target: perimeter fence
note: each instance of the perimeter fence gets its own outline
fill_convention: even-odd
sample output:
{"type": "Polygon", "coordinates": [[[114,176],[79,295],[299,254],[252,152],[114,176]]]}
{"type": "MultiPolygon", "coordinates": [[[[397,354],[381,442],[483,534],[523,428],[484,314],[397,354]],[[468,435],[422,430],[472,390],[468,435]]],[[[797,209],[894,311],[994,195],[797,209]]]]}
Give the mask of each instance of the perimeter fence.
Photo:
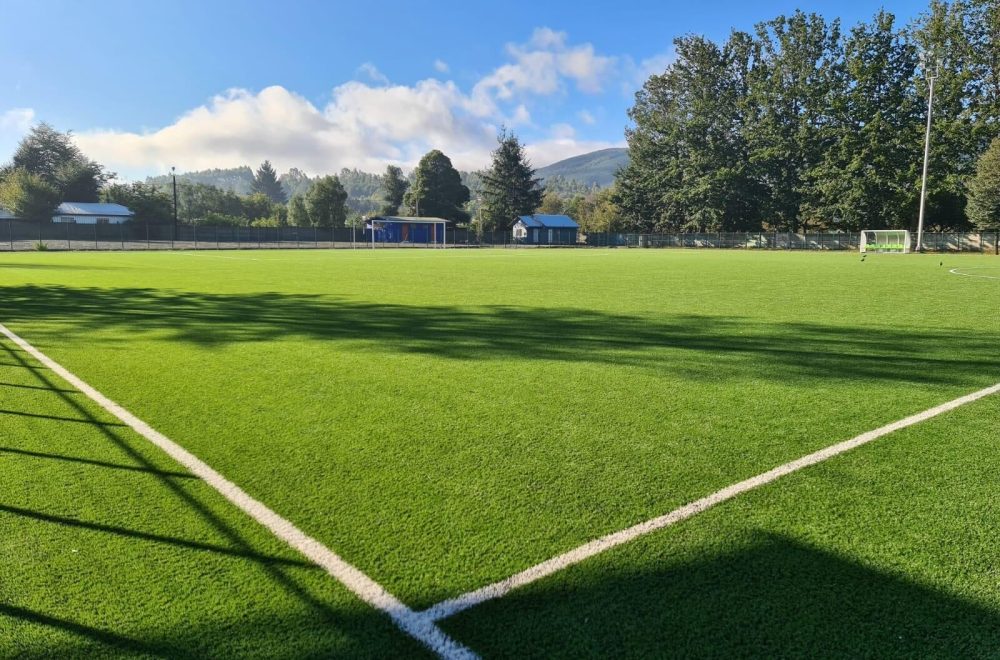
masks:
{"type": "MultiPolygon", "coordinates": [[[[255,227],[188,225],[159,225],[134,222],[119,224],[30,223],[0,219],[0,251],[59,250],[196,250],[372,248],[371,233],[361,228],[297,227],[255,227]]],[[[860,233],[832,232],[825,233],[745,232],[650,234],[632,233],[592,232],[580,235],[577,241],[549,247],[693,248],[795,250],[858,250],[860,242],[860,233]]],[[[1000,252],[1000,231],[973,232],[924,233],[924,245],[927,250],[945,252],[1000,252]]],[[[509,231],[478,232],[469,229],[449,228],[446,233],[446,247],[544,247],[513,240],[509,231]]],[[[441,243],[390,243],[376,242],[375,248],[418,247],[442,247],[441,243]]]]}

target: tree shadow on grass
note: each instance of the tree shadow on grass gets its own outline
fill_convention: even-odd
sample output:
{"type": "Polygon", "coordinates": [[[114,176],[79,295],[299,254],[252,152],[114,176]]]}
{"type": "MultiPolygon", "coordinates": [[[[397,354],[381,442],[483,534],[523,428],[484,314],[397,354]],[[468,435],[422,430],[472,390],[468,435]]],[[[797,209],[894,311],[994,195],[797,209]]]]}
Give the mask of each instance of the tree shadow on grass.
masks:
{"type": "MultiPolygon", "coordinates": [[[[255,657],[255,647],[271,657],[327,657],[345,654],[355,656],[385,657],[396,654],[421,654],[421,646],[395,629],[386,616],[355,601],[349,608],[333,607],[318,593],[314,576],[322,573],[321,584],[329,584],[322,569],[289,550],[280,554],[259,551],[255,542],[213,510],[204,489],[199,479],[186,472],[163,469],[135,448],[122,426],[102,419],[49,371],[28,359],[23,352],[0,340],[0,353],[30,374],[36,383],[30,388],[47,397],[46,411],[54,405],[71,411],[71,418],[58,415],[33,415],[51,424],[89,425],[93,434],[121,453],[123,463],[8,446],[0,449],[6,460],[51,461],[95,468],[94,483],[123,472],[146,475],[160,485],[163,498],[175,497],[210,530],[208,542],[204,530],[190,538],[123,526],[112,521],[84,519],[76,509],[53,513],[0,501],[0,515],[68,529],[67,539],[78,533],[109,534],[136,542],[132,568],[141,567],[142,545],[150,543],[211,555],[254,567],[261,582],[259,593],[266,599],[269,591],[283,592],[296,609],[293,613],[277,611],[265,621],[213,621],[211,606],[202,618],[179,630],[164,630],[156,624],[158,617],[153,607],[148,614],[151,627],[140,636],[119,632],[111,621],[97,625],[83,613],[78,619],[24,605],[39,595],[26,594],[11,603],[16,593],[7,591],[8,602],[0,601],[0,656],[13,648],[17,657],[68,657],[137,655],[163,657],[255,657]],[[44,630],[57,631],[58,642],[43,642],[44,630]]],[[[106,593],[109,585],[100,584],[75,607],[106,593]]],[[[267,601],[247,604],[247,611],[259,614],[269,608],[267,601]]],[[[63,597],[53,594],[52,607],[65,613],[67,608],[63,597]]],[[[133,502],[107,502],[110,511],[123,504],[133,506],[133,502]]],[[[197,553],[191,557],[193,574],[197,575],[197,553]]],[[[34,562],[38,570],[47,570],[43,563],[34,562]]],[[[80,437],[75,429],[68,437],[80,437]]],[[[189,607],[183,600],[176,607],[189,607]]]]}
{"type": "Polygon", "coordinates": [[[365,303],[322,296],[272,293],[217,294],[136,288],[110,289],[28,285],[2,288],[0,319],[10,324],[41,322],[58,324],[48,339],[56,343],[61,333],[84,334],[113,328],[130,334],[157,332],[176,341],[202,346],[268,341],[289,337],[351,342],[351,350],[424,354],[459,360],[507,359],[511,358],[626,365],[665,370],[690,378],[768,378],[780,380],[802,376],[872,381],[881,380],[965,384],[1000,377],[1000,364],[990,358],[997,344],[996,333],[913,328],[849,327],[811,323],[769,323],[737,317],[685,315],[646,317],[567,308],[498,306],[456,307],[365,303]]]}
{"type": "Polygon", "coordinates": [[[1000,614],[778,535],[760,533],[740,550],[658,570],[618,567],[602,571],[598,564],[572,569],[576,574],[532,586],[444,621],[443,627],[486,657],[721,657],[948,657],[953,658],[994,657],[1000,646],[1000,614]]]}

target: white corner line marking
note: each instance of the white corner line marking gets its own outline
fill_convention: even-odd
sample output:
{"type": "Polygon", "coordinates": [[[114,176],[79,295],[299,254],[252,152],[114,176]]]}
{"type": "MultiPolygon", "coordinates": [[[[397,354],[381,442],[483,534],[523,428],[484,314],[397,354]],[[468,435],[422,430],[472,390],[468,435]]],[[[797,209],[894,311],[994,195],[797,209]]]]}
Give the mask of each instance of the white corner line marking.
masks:
{"type": "Polygon", "coordinates": [[[368,576],[259,501],[255,499],[194,455],[138,418],[121,406],[108,398],[17,335],[1,323],[0,333],[92,400],[102,408],[158,447],[221,494],[226,499],[300,553],[324,569],[363,601],[388,615],[398,627],[443,658],[452,659],[469,659],[478,657],[475,653],[450,638],[429,618],[412,610],[368,576]]]}
{"type": "Polygon", "coordinates": [[[784,476],[822,462],[897,431],[917,424],[983,398],[1000,392],[1000,383],[964,396],[817,451],[753,477],[729,486],[658,517],[601,537],[497,582],[434,605],[420,614],[433,621],[439,621],[482,603],[505,596],[512,591],[560,571],[589,558],[653,532],[683,521],[737,496],[772,482],[784,476]]]}

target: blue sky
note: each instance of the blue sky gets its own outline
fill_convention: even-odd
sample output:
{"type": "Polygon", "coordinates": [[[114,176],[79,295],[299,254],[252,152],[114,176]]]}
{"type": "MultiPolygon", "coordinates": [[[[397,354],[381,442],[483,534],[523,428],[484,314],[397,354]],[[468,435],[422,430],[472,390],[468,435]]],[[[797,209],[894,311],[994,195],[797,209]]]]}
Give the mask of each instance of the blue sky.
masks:
{"type": "Polygon", "coordinates": [[[28,125],[44,119],[62,131],[72,129],[88,155],[133,179],[165,171],[173,164],[182,170],[255,164],[268,157],[281,170],[296,166],[316,174],[347,166],[379,171],[389,162],[410,166],[429,148],[441,148],[463,169],[484,166],[498,125],[507,124],[526,142],[536,166],[593,149],[622,144],[627,108],[644,77],[669,63],[672,38],[690,32],[723,39],[732,28],[749,29],[757,22],[801,8],[852,24],[884,7],[907,22],[925,8],[926,1],[892,0],[880,5],[856,0],[758,3],[709,0],[698,2],[521,2],[395,2],[201,2],[0,0],[0,21],[5,27],[0,49],[0,161],[6,160],[28,125]]]}

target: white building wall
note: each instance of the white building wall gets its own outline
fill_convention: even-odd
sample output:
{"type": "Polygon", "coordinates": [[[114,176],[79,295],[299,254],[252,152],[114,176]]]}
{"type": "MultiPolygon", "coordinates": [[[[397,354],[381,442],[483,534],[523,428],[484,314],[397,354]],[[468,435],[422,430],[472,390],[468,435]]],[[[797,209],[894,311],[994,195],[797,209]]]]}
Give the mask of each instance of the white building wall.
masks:
{"type": "Polygon", "coordinates": [[[121,224],[129,220],[131,217],[113,216],[70,215],[57,215],[52,218],[53,223],[64,223],[89,225],[98,224],[121,224]]]}

